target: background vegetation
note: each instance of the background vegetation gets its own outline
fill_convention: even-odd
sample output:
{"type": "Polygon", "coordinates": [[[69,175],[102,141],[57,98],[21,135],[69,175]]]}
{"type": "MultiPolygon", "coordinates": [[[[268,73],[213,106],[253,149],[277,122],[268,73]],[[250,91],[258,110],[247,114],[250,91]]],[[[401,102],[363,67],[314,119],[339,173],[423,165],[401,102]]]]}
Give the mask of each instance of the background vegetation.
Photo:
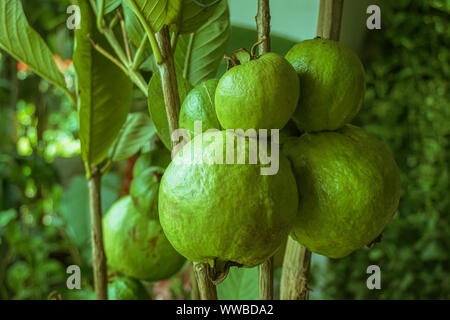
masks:
{"type": "MultiPolygon", "coordinates": [[[[378,136],[393,152],[402,173],[402,196],[398,212],[384,233],[382,242],[369,249],[363,249],[343,259],[333,260],[313,255],[311,299],[450,299],[450,228],[449,165],[450,108],[449,103],[450,49],[450,2],[445,0],[401,0],[382,3],[382,30],[367,33],[361,54],[367,73],[367,92],[364,106],[355,123],[378,136]],[[370,291],[366,286],[366,267],[372,264],[380,265],[382,275],[382,289],[370,291]]],[[[63,94],[35,76],[23,66],[0,52],[0,299],[44,299],[56,297],[58,292],[65,299],[92,298],[87,189],[79,150],[77,112],[63,94]],[[72,263],[82,266],[82,291],[67,291],[65,268],[72,263]]],[[[22,1],[30,23],[49,43],[59,65],[69,81],[74,78],[71,60],[73,34],[65,27],[67,0],[47,0],[43,1],[22,1]]],[[[227,280],[219,286],[219,298],[257,299],[257,269],[234,269],[227,280]]],[[[131,158],[115,168],[103,180],[103,207],[104,211],[119,197],[127,192],[133,163],[131,158]]],[[[147,286],[155,299],[187,298],[190,285],[188,274],[184,271],[172,279],[147,286]]],[[[244,46],[248,47],[256,40],[254,31],[241,26],[234,26],[229,51],[244,46]]],[[[292,40],[273,36],[273,49],[283,54],[292,44],[292,40]]],[[[146,110],[146,100],[137,91],[133,110],[146,110]]],[[[277,282],[281,273],[279,268],[275,272],[277,282]]]]}

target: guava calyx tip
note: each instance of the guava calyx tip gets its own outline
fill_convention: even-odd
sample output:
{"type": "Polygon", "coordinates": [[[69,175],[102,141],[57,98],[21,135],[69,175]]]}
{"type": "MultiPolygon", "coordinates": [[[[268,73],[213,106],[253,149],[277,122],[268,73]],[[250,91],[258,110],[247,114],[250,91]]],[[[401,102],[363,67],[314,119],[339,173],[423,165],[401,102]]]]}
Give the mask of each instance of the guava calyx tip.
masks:
{"type": "Polygon", "coordinates": [[[239,267],[243,267],[241,266],[243,265],[233,261],[221,261],[216,258],[214,261],[212,267],[210,263],[207,264],[208,268],[207,269],[208,277],[211,281],[215,285],[219,284],[225,280],[228,274],[231,267],[234,266],[239,267]]]}

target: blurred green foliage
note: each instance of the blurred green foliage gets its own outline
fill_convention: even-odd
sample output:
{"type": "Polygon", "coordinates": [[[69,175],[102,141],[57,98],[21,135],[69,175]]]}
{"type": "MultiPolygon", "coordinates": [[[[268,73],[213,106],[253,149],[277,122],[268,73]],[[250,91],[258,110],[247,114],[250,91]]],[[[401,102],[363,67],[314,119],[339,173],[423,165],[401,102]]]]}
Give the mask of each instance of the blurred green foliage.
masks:
{"type": "Polygon", "coordinates": [[[367,54],[364,63],[366,68],[367,90],[365,102],[355,123],[379,137],[390,149],[399,165],[403,190],[398,211],[384,233],[382,241],[369,249],[362,249],[343,259],[337,260],[328,260],[327,266],[322,272],[312,273],[320,294],[314,298],[351,299],[450,299],[450,226],[449,166],[450,160],[450,83],[450,2],[445,0],[426,0],[408,1],[385,1],[381,7],[382,15],[382,29],[378,31],[369,31],[364,49],[367,54]],[[381,290],[368,290],[366,286],[366,268],[373,264],[381,267],[381,290]]]}

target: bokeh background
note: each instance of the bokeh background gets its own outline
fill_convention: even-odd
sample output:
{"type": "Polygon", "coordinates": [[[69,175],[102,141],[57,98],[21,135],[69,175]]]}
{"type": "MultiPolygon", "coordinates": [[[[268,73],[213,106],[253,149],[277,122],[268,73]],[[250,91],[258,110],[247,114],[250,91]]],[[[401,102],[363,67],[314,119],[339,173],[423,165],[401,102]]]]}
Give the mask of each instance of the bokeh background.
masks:
{"type": "MultiPolygon", "coordinates": [[[[363,107],[354,123],[377,135],[392,152],[401,170],[402,192],[399,209],[383,235],[382,241],[371,248],[364,248],[343,259],[333,260],[313,254],[310,299],[450,299],[450,198],[449,194],[450,132],[450,23],[450,0],[407,0],[387,1],[345,0],[341,40],[359,54],[366,69],[367,89],[363,107]],[[381,6],[382,30],[366,30],[366,9],[371,3],[381,6]],[[367,267],[373,263],[381,267],[381,290],[367,290],[367,267]]],[[[87,187],[81,159],[76,110],[62,93],[29,71],[25,64],[18,63],[0,50],[0,299],[51,299],[60,296],[64,299],[92,299],[87,187]],[[66,290],[66,266],[78,264],[82,271],[82,290],[66,290]]],[[[24,0],[23,4],[30,23],[49,43],[58,64],[69,82],[73,81],[74,73],[71,61],[74,34],[65,27],[68,0],[24,0]]],[[[272,17],[272,50],[284,55],[295,42],[315,37],[319,0],[283,0],[271,1],[272,17]]],[[[228,53],[241,47],[250,47],[256,40],[254,17],[256,13],[256,1],[229,0],[233,28],[228,53]]],[[[218,288],[219,298],[257,299],[257,269],[234,269],[218,288]]],[[[107,210],[112,203],[127,192],[132,175],[133,158],[116,166],[103,180],[103,211],[107,210]]],[[[189,297],[190,282],[187,269],[169,280],[145,284],[154,299],[181,299],[189,297]]],[[[146,101],[137,92],[133,110],[146,110],[146,101]]],[[[279,266],[274,273],[277,287],[281,271],[279,266]]],[[[280,266],[281,252],[276,259],[280,266]]]]}

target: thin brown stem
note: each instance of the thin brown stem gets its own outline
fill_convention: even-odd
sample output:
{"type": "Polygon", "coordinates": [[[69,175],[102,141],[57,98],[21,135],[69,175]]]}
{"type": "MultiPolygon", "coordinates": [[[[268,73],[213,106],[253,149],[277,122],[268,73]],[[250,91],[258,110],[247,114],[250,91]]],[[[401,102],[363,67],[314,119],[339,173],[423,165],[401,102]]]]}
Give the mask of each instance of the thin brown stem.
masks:
{"type": "Polygon", "coordinates": [[[265,39],[259,46],[259,54],[261,55],[265,53],[270,51],[270,19],[271,21],[269,0],[258,0],[258,10],[257,15],[255,18],[257,27],[258,39],[261,39],[265,37],[265,39]]]}
{"type": "MultiPolygon", "coordinates": [[[[270,19],[271,21],[269,0],[258,0],[258,9],[257,14],[255,18],[257,27],[257,32],[259,41],[259,56],[270,51],[270,19]]],[[[260,299],[265,300],[273,300],[273,256],[259,266],[259,293],[260,299]]]]}
{"type": "MultiPolygon", "coordinates": [[[[170,133],[171,133],[178,128],[178,121],[180,109],[180,100],[178,92],[176,75],[175,71],[173,54],[170,42],[170,33],[168,27],[164,26],[156,35],[156,38],[161,51],[162,61],[158,66],[161,78],[163,92],[170,133]]],[[[174,147],[176,143],[172,142],[172,146],[174,147]]]]}
{"type": "Polygon", "coordinates": [[[90,202],[91,231],[92,235],[92,258],[94,273],[94,285],[97,300],[108,300],[107,289],[107,276],[106,257],[104,251],[103,243],[102,220],[101,195],[101,174],[98,167],[92,168],[90,177],[88,182],[90,202]]]}
{"type": "Polygon", "coordinates": [[[202,300],[218,300],[217,294],[216,287],[209,278],[208,273],[208,266],[203,263],[198,263],[194,262],[193,265],[194,267],[195,277],[197,281],[200,298],[202,300]]]}
{"type": "Polygon", "coordinates": [[[308,287],[310,271],[311,252],[289,236],[286,248],[283,264],[283,270],[281,280],[280,298],[283,300],[306,300],[308,297],[308,287]]]}
{"type": "Polygon", "coordinates": [[[343,6],[344,0],[321,0],[320,3],[319,16],[317,28],[317,36],[325,39],[329,39],[339,41],[341,29],[342,16],[343,12],[343,6]]]}

